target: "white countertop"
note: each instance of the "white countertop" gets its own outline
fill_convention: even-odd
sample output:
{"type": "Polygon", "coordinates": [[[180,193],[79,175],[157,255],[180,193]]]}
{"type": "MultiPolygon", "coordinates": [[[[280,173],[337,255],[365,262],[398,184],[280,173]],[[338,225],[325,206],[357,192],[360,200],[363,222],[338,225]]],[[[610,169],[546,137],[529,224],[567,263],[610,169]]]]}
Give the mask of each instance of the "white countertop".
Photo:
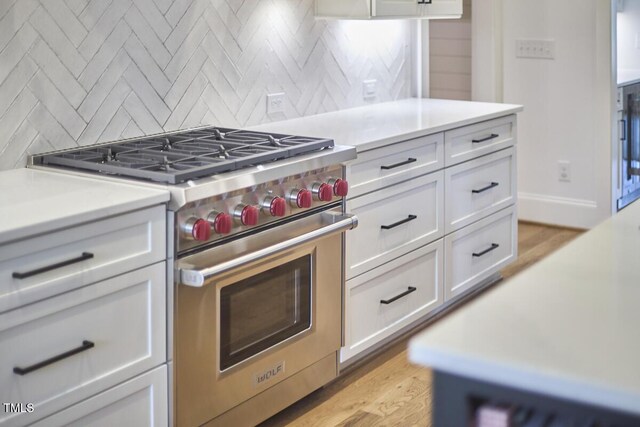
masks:
{"type": "Polygon", "coordinates": [[[640,257],[640,202],[636,202],[544,260],[485,294],[415,337],[410,343],[409,356],[412,361],[438,370],[485,381],[628,412],[640,415],[640,257]]]}
{"type": "Polygon", "coordinates": [[[640,81],[640,69],[617,69],[617,83],[618,87],[620,87],[632,84],[639,83],[640,81]]]}
{"type": "Polygon", "coordinates": [[[294,134],[306,136],[332,138],[337,145],[352,145],[360,152],[408,139],[414,138],[522,111],[522,106],[517,105],[430,99],[411,98],[402,100],[343,110],[295,119],[271,123],[254,127],[253,130],[294,134]]]}
{"type": "Polygon", "coordinates": [[[24,168],[0,172],[0,244],[85,222],[123,213],[129,211],[167,202],[170,193],[166,191],[96,179],[39,170],[24,168]]]}

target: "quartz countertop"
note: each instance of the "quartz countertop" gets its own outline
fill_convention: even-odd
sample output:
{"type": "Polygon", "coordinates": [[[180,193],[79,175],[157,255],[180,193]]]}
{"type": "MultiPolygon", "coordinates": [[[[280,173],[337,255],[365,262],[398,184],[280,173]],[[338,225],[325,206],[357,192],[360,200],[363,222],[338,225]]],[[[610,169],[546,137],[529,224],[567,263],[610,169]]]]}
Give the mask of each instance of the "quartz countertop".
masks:
{"type": "Polygon", "coordinates": [[[640,69],[617,69],[617,83],[618,87],[621,87],[640,82],[640,69]]]}
{"type": "Polygon", "coordinates": [[[32,169],[24,168],[0,172],[0,244],[48,232],[77,224],[96,220],[169,201],[169,191],[160,190],[90,178],[32,169]]]}
{"type": "Polygon", "coordinates": [[[417,98],[403,100],[376,104],[266,124],[253,127],[254,130],[317,137],[332,138],[336,145],[348,145],[355,146],[358,153],[397,142],[447,130],[466,125],[522,111],[522,106],[517,105],[417,98]]]}
{"type": "Polygon", "coordinates": [[[640,270],[637,263],[640,250],[640,202],[636,202],[532,267],[493,289],[413,338],[409,346],[410,361],[442,371],[474,379],[640,415],[640,270]]]}

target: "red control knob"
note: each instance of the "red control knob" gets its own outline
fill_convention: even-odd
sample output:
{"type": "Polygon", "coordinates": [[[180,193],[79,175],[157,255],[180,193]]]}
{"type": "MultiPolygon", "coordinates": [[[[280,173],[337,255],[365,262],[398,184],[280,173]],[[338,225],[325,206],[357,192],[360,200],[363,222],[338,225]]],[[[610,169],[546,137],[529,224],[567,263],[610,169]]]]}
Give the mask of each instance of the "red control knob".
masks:
{"type": "Polygon", "coordinates": [[[270,203],[269,212],[271,216],[280,217],[284,216],[286,212],[286,201],[281,197],[273,197],[270,203]]]}
{"type": "Polygon", "coordinates": [[[290,199],[291,203],[294,207],[303,208],[311,208],[313,199],[312,192],[306,189],[299,190],[293,189],[290,195],[290,199]]]}
{"type": "Polygon", "coordinates": [[[336,179],[333,183],[333,192],[335,196],[339,197],[343,197],[347,196],[349,188],[348,182],[344,180],[340,179],[336,179]]]}
{"type": "Polygon", "coordinates": [[[206,241],[210,239],[211,235],[211,227],[208,221],[201,219],[197,219],[193,224],[191,233],[193,238],[198,241],[206,241]]]}
{"type": "Polygon", "coordinates": [[[208,216],[208,221],[213,229],[214,232],[218,234],[227,234],[231,232],[233,224],[231,215],[224,213],[213,212],[208,216]]]}
{"type": "Polygon", "coordinates": [[[259,211],[257,207],[250,205],[238,205],[236,208],[236,216],[240,221],[242,225],[249,226],[253,226],[258,223],[259,215],[259,211]]]}
{"type": "Polygon", "coordinates": [[[315,184],[313,190],[314,190],[314,194],[318,200],[327,202],[332,200],[333,196],[333,190],[332,186],[326,183],[319,184],[315,184]]]}

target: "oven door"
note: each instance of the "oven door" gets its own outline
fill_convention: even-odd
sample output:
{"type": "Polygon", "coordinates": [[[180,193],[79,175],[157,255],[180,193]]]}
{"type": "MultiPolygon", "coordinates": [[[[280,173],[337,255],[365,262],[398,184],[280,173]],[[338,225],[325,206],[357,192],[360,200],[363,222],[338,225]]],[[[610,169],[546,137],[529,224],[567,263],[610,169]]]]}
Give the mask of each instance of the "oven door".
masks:
{"type": "Polygon", "coordinates": [[[343,249],[343,231],[355,225],[355,218],[323,213],[268,230],[178,260],[181,284],[176,287],[175,361],[176,423],[182,426],[200,425],[212,419],[337,352],[341,344],[342,329],[343,249]]]}
{"type": "MultiPolygon", "coordinates": [[[[265,351],[276,347],[295,337],[300,337],[310,332],[312,324],[312,311],[311,296],[315,288],[314,278],[317,274],[314,267],[314,257],[315,247],[309,246],[301,250],[294,250],[284,256],[222,278],[216,286],[218,331],[217,335],[219,372],[221,373],[265,351]]],[[[255,381],[260,382],[262,378],[256,377],[255,381]]]]}

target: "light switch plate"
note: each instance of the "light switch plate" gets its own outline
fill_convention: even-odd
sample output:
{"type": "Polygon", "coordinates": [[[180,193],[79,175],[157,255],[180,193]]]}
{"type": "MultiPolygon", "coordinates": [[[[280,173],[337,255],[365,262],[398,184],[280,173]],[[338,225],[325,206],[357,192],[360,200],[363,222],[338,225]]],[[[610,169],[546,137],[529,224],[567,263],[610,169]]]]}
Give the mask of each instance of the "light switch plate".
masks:
{"type": "Polygon", "coordinates": [[[267,114],[271,114],[284,113],[285,92],[279,93],[267,94],[267,114]]]}
{"type": "Polygon", "coordinates": [[[368,80],[364,80],[363,83],[363,97],[365,100],[368,99],[372,99],[376,97],[377,95],[377,80],[375,79],[370,79],[368,80]]]}
{"type": "Polygon", "coordinates": [[[571,182],[571,165],[570,161],[558,161],[558,180],[562,182],[571,182]]]}
{"type": "Polygon", "coordinates": [[[516,40],[516,57],[522,58],[545,59],[555,59],[555,40],[522,39],[516,40]]]}

